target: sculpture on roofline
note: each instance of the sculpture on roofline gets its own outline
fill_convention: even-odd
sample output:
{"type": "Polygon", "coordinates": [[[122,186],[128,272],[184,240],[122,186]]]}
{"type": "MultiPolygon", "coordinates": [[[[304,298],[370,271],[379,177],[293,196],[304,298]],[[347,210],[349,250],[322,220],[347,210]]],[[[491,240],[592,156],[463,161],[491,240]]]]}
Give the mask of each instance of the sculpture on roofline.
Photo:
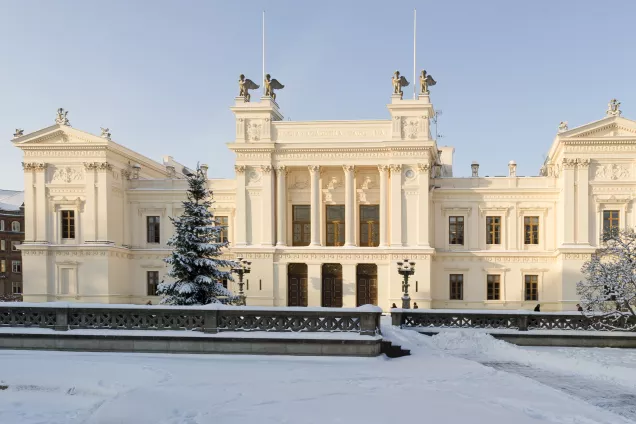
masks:
{"type": "Polygon", "coordinates": [[[106,128],[100,127],[101,131],[101,137],[107,139],[107,140],[111,140],[111,133],[109,132],[109,128],[106,128]]]}
{"type": "Polygon", "coordinates": [[[271,78],[270,74],[267,74],[264,81],[265,89],[265,96],[267,97],[271,97],[275,102],[276,98],[276,95],[274,90],[284,89],[284,86],[275,79],[271,79],[271,78]]]}
{"type": "Polygon", "coordinates": [[[566,121],[561,121],[558,128],[558,132],[563,132],[568,130],[568,122],[566,121]]]}
{"type": "Polygon", "coordinates": [[[426,70],[422,70],[420,77],[420,85],[421,87],[420,94],[429,94],[429,86],[433,86],[437,83],[429,73],[428,75],[426,70]]]}
{"type": "Polygon", "coordinates": [[[70,123],[67,117],[68,111],[66,111],[62,108],[57,109],[57,116],[55,120],[55,124],[70,126],[70,123]]]}
{"type": "Polygon", "coordinates": [[[402,87],[405,87],[409,85],[409,83],[404,76],[400,76],[400,72],[396,70],[392,78],[393,90],[393,95],[399,94],[401,99],[403,95],[402,87]]]}
{"type": "Polygon", "coordinates": [[[257,89],[261,86],[255,84],[251,79],[246,79],[244,74],[241,74],[239,78],[239,96],[243,98],[245,102],[250,102],[251,96],[248,90],[257,89]]]}
{"type": "Polygon", "coordinates": [[[608,104],[608,108],[606,114],[609,116],[620,116],[622,112],[619,108],[621,104],[617,99],[612,99],[608,104]]]}
{"type": "Polygon", "coordinates": [[[14,134],[14,138],[20,137],[24,135],[24,130],[19,128],[17,129],[16,129],[14,134]]]}

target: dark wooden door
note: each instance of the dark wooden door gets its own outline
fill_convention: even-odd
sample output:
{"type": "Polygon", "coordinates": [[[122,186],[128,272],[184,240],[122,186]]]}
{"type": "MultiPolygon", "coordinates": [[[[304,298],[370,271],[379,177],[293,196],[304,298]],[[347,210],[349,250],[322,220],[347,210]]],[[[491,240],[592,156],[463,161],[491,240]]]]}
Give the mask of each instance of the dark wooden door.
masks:
{"type": "Polygon", "coordinates": [[[322,268],[322,307],[342,307],[343,288],[342,273],[342,268],[340,264],[324,264],[322,268]]]}
{"type": "Polygon", "coordinates": [[[357,267],[357,275],[356,290],[357,306],[368,304],[377,305],[377,266],[374,264],[359,264],[357,267]]]}
{"type": "Polygon", "coordinates": [[[289,264],[288,269],[288,279],[287,283],[288,291],[288,306],[301,306],[305,307],[308,305],[307,288],[307,264],[289,264]]]}

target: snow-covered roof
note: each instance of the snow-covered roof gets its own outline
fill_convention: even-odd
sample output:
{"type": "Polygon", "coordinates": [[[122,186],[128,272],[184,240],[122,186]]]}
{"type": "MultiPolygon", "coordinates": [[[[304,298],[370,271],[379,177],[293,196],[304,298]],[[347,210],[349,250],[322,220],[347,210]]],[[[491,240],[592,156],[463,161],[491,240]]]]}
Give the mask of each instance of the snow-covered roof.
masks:
{"type": "Polygon", "coordinates": [[[24,202],[24,191],[4,190],[0,189],[0,209],[7,211],[18,211],[24,202]]]}

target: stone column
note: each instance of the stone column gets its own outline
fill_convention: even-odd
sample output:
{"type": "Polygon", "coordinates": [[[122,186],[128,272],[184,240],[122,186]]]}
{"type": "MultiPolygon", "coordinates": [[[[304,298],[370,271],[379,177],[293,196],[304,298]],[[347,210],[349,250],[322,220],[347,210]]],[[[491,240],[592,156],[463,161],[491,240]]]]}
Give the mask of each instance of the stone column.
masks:
{"type": "Polygon", "coordinates": [[[261,216],[262,220],[261,235],[261,245],[266,246],[272,246],[274,243],[274,200],[273,183],[272,166],[268,165],[260,167],[262,175],[263,186],[262,197],[262,212],[261,216]]]}
{"type": "Polygon", "coordinates": [[[308,291],[308,307],[320,307],[322,304],[322,299],[321,295],[322,289],[322,264],[318,263],[307,263],[308,271],[308,281],[307,285],[308,291]]]}
{"type": "Polygon", "coordinates": [[[285,166],[279,166],[276,168],[277,184],[277,191],[276,195],[277,199],[277,214],[276,218],[277,240],[276,246],[286,246],[287,212],[287,199],[286,175],[287,171],[285,166]]]}
{"type": "Polygon", "coordinates": [[[577,193],[578,233],[576,238],[577,244],[590,244],[589,235],[589,169],[590,159],[577,159],[577,166],[578,170],[577,193]]]}
{"type": "Polygon", "coordinates": [[[343,168],[345,176],[345,246],[351,247],[355,245],[355,201],[354,170],[354,165],[343,165],[343,168]]]}
{"type": "Polygon", "coordinates": [[[97,176],[96,172],[98,163],[92,162],[83,163],[84,165],[86,176],[86,199],[82,221],[84,225],[83,232],[85,241],[94,241],[98,240],[97,231],[98,224],[97,209],[97,176]]]}
{"type": "Polygon", "coordinates": [[[386,247],[388,244],[388,236],[387,238],[388,230],[388,208],[387,210],[388,202],[388,193],[387,189],[388,181],[388,165],[378,165],[380,181],[380,194],[379,217],[379,247],[386,247]]]}
{"type": "Polygon", "coordinates": [[[321,198],[319,182],[320,182],[320,166],[316,165],[309,165],[308,168],[310,173],[311,185],[311,192],[310,196],[311,206],[311,239],[310,246],[320,246],[320,216],[321,198]]]}
{"type": "MultiPolygon", "coordinates": [[[[98,183],[97,200],[97,241],[105,242],[109,241],[108,220],[108,203],[110,188],[111,190],[110,184],[112,168],[112,165],[106,162],[97,164],[97,179],[98,183]]],[[[80,240],[80,235],[81,227],[79,232],[77,227],[76,230],[76,237],[79,242],[80,240]]]]}
{"type": "Polygon", "coordinates": [[[346,308],[353,308],[357,306],[357,285],[356,264],[342,264],[343,290],[343,302],[342,306],[346,308]]]}
{"type": "Polygon", "coordinates": [[[418,164],[419,178],[418,203],[418,212],[417,217],[418,235],[417,242],[418,246],[426,247],[430,247],[429,238],[429,178],[430,164],[427,163],[423,164],[418,164]]]}
{"type": "Polygon", "coordinates": [[[246,208],[246,180],[245,175],[246,165],[235,165],[236,177],[237,177],[236,190],[236,222],[235,229],[236,239],[234,245],[237,246],[247,246],[247,237],[246,232],[247,228],[246,215],[247,217],[246,208]]]}
{"type": "Polygon", "coordinates": [[[47,233],[48,201],[47,203],[46,188],[46,174],[47,164],[43,163],[35,165],[35,201],[36,203],[34,212],[35,214],[34,218],[35,228],[35,240],[40,242],[49,240],[47,233]]]}
{"type": "Polygon", "coordinates": [[[563,244],[574,244],[575,207],[574,171],[576,164],[576,159],[568,159],[564,158],[562,163],[564,183],[563,187],[564,197],[564,205],[563,228],[564,228],[563,239],[563,244]]]}
{"type": "Polygon", "coordinates": [[[402,191],[401,182],[402,165],[398,164],[390,165],[391,175],[390,187],[391,191],[391,217],[390,246],[402,247],[402,191]]]}

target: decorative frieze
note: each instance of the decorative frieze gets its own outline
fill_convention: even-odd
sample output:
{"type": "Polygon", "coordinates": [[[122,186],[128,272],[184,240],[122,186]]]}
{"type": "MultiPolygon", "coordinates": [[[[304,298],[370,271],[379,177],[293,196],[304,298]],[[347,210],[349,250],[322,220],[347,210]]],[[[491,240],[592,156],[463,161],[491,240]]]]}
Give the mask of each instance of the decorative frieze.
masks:
{"type": "Polygon", "coordinates": [[[106,162],[86,162],[85,161],[84,166],[86,170],[107,171],[112,171],[113,167],[110,163],[106,162]]]}
{"type": "Polygon", "coordinates": [[[69,183],[78,181],[82,181],[84,178],[84,171],[82,168],[70,167],[61,167],[56,169],[52,177],[52,182],[60,182],[69,183]]]}
{"type": "Polygon", "coordinates": [[[621,180],[630,179],[631,177],[629,168],[622,165],[616,164],[607,164],[605,165],[601,165],[596,168],[595,175],[595,180],[621,180]]]}

